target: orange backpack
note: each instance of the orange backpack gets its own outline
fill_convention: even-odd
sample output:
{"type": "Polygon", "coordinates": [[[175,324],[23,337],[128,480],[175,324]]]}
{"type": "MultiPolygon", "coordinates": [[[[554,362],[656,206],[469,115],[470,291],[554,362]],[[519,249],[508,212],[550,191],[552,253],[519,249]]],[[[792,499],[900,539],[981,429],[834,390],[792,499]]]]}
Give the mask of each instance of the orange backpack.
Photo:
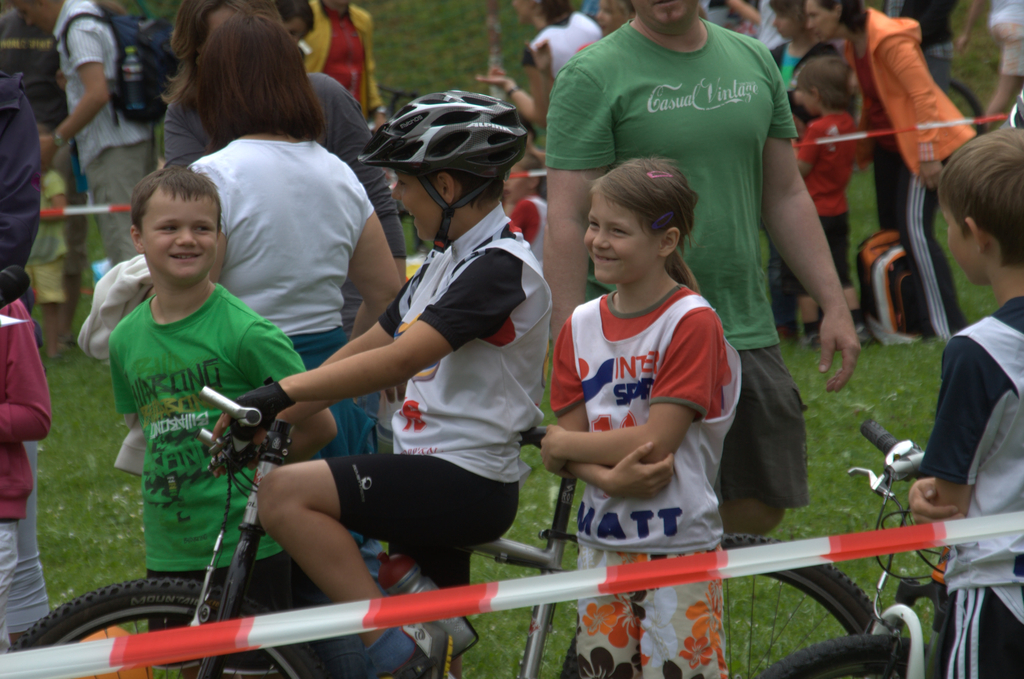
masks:
{"type": "Polygon", "coordinates": [[[907,343],[914,340],[920,333],[917,321],[917,299],[912,274],[905,250],[900,244],[898,231],[892,230],[882,230],[870,236],[858,247],[858,274],[861,290],[861,308],[870,331],[881,344],[907,343]]]}

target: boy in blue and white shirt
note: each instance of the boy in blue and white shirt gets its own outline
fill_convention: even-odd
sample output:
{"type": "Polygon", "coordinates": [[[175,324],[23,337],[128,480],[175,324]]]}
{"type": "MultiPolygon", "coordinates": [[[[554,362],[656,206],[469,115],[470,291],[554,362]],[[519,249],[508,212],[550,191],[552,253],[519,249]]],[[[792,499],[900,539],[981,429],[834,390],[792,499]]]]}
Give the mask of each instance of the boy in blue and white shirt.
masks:
{"type": "MultiPolygon", "coordinates": [[[[954,154],[944,169],[939,184],[939,201],[948,224],[949,250],[972,284],[991,286],[1000,307],[995,313],[961,331],[949,341],[943,355],[942,379],[934,427],[920,471],[927,477],[916,482],[910,492],[910,504],[917,522],[1002,514],[1024,510],[1024,410],[1019,406],[1024,383],[1024,232],[1019,219],[1024,210],[1024,132],[1007,128],[971,141],[954,154]]],[[[958,545],[952,549],[944,577],[951,593],[942,652],[942,677],[950,679],[1018,676],[1024,664],[1024,597],[1024,534],[958,545]]]]}

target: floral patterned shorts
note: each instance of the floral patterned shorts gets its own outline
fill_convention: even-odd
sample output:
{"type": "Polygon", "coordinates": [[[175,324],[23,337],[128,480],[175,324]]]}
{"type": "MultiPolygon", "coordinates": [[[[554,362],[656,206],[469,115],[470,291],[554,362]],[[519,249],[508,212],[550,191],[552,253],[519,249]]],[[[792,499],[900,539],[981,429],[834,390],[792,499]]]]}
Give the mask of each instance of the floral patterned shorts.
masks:
{"type": "MultiPolygon", "coordinates": [[[[721,579],[705,582],[578,600],[577,650],[581,678],[632,679],[638,677],[649,679],[729,679],[723,651],[722,611],[723,607],[721,579]]],[[[644,554],[603,551],[580,545],[578,568],[582,569],[649,561],[651,556],[644,554]]]]}

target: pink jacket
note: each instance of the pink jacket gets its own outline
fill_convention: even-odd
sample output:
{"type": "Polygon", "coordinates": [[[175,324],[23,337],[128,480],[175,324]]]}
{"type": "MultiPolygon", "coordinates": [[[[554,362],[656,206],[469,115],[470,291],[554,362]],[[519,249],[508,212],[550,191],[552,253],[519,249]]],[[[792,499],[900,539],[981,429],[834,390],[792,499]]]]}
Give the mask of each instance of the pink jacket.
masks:
{"type": "MultiPolygon", "coordinates": [[[[31,468],[22,442],[44,439],[50,430],[51,408],[48,388],[33,331],[33,326],[30,322],[0,328],[0,422],[0,519],[25,519],[26,501],[33,487],[31,468]]],[[[0,314],[10,317],[29,320],[29,315],[20,300],[0,309],[0,314]]]]}

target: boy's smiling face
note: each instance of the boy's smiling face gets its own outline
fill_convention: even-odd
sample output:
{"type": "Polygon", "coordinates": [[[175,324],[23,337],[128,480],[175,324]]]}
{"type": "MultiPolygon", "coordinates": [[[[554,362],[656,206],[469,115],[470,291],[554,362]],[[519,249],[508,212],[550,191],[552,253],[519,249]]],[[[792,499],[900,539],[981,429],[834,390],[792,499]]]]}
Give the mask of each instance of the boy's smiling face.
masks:
{"type": "Polygon", "coordinates": [[[218,230],[216,205],[209,199],[185,200],[175,198],[158,188],[153,194],[149,201],[142,219],[142,229],[133,224],[131,228],[132,239],[138,252],[145,255],[148,267],[155,283],[178,288],[190,287],[207,279],[216,259],[218,230]]]}

